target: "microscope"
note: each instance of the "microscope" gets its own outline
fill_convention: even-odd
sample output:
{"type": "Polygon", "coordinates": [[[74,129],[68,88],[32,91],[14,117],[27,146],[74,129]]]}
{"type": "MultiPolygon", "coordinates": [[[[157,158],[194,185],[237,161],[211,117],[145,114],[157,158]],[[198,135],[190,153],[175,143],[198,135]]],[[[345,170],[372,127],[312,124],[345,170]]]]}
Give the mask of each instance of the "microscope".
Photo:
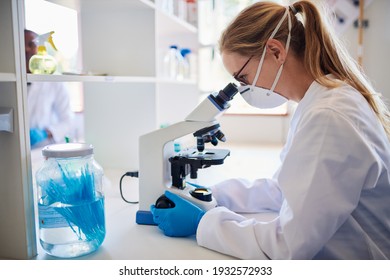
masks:
{"type": "Polygon", "coordinates": [[[225,88],[208,96],[182,121],[140,136],[139,141],[139,209],[136,215],[136,224],[155,225],[152,214],[149,209],[153,203],[158,208],[167,208],[175,206],[162,194],[168,190],[188,200],[206,211],[216,207],[216,202],[209,189],[185,182],[188,175],[193,179],[197,178],[197,173],[199,169],[222,164],[226,157],[230,155],[230,151],[225,149],[205,149],[205,143],[210,143],[215,146],[220,141],[224,142],[225,138],[216,119],[224,113],[230,106],[229,102],[238,91],[237,86],[230,82],[225,88]],[[196,140],[196,148],[187,149],[179,153],[174,151],[174,141],[192,133],[196,140]]]}

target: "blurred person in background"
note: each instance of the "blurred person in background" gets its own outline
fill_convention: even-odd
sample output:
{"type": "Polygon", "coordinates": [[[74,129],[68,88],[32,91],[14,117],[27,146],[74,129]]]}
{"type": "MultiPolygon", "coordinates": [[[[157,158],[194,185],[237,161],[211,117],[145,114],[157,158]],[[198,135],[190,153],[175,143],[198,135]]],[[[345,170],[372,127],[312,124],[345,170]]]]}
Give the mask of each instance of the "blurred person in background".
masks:
{"type": "MultiPolygon", "coordinates": [[[[41,147],[45,145],[56,143],[62,143],[68,141],[72,135],[74,114],[71,109],[69,92],[65,84],[60,82],[35,82],[33,83],[28,83],[27,87],[28,91],[27,96],[30,132],[30,140],[32,148],[41,147]]],[[[30,30],[25,30],[25,39],[26,71],[31,74],[29,67],[29,61],[31,57],[37,53],[37,46],[35,40],[38,34],[30,30]]]]}

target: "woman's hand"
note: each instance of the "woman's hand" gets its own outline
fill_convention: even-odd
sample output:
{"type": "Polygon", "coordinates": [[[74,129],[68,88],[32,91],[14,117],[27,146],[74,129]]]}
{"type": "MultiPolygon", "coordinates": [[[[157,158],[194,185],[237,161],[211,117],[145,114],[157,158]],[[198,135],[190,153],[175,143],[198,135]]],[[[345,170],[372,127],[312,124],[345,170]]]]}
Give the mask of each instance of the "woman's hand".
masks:
{"type": "Polygon", "coordinates": [[[166,197],[173,202],[174,206],[173,208],[156,208],[155,205],[151,205],[150,209],[153,215],[153,220],[164,233],[166,236],[175,237],[182,237],[189,236],[195,234],[199,223],[205,212],[201,209],[192,203],[173,193],[166,191],[165,194],[166,197]]]}

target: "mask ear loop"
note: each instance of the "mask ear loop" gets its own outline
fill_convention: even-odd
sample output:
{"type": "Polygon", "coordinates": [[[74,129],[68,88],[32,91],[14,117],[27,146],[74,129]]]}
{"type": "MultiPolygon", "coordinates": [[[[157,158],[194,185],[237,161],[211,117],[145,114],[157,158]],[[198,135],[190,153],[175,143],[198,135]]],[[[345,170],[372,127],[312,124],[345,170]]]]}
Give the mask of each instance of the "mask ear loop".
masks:
{"type": "MultiPolygon", "coordinates": [[[[289,34],[286,45],[286,50],[288,50],[289,45],[290,41],[291,19],[289,15],[289,11],[287,7],[286,10],[286,11],[276,27],[268,40],[273,38],[276,34],[283,22],[287,15],[288,15],[289,23],[289,34]]],[[[253,88],[257,82],[260,72],[260,71],[262,67],[266,52],[266,47],[265,45],[263,53],[258,66],[256,74],[251,86],[251,89],[254,89],[253,88]]],[[[281,74],[281,69],[279,69],[277,76],[281,74]]],[[[274,83],[276,87],[276,83],[274,81],[274,83]]]]}
{"type": "Polygon", "coordinates": [[[251,87],[253,90],[253,88],[257,82],[260,72],[260,71],[262,67],[266,52],[266,47],[265,45],[263,53],[258,66],[255,77],[252,83],[251,87]]]}
{"type": "MultiPolygon", "coordinates": [[[[286,11],[288,14],[288,29],[289,31],[287,40],[286,45],[286,56],[287,54],[290,46],[291,34],[292,24],[291,19],[288,8],[285,9],[287,9],[286,11]]],[[[273,92],[279,79],[283,69],[284,63],[280,66],[280,67],[277,73],[276,77],[272,86],[271,87],[270,91],[273,92]]]]}

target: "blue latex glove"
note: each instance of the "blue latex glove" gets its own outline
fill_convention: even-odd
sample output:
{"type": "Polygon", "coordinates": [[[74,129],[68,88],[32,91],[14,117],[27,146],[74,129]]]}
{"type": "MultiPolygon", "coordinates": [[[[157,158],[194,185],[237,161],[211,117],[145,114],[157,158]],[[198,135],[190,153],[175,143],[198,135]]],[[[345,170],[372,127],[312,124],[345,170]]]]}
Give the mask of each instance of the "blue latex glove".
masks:
{"type": "Polygon", "coordinates": [[[175,237],[182,237],[189,236],[195,234],[199,223],[205,212],[197,206],[190,202],[173,193],[166,191],[165,196],[172,201],[176,205],[172,208],[157,208],[152,204],[150,208],[153,215],[153,220],[164,233],[166,236],[175,237]]]}
{"type": "Polygon", "coordinates": [[[48,138],[48,134],[47,134],[46,130],[40,129],[30,129],[30,141],[32,146],[48,138]]]}

